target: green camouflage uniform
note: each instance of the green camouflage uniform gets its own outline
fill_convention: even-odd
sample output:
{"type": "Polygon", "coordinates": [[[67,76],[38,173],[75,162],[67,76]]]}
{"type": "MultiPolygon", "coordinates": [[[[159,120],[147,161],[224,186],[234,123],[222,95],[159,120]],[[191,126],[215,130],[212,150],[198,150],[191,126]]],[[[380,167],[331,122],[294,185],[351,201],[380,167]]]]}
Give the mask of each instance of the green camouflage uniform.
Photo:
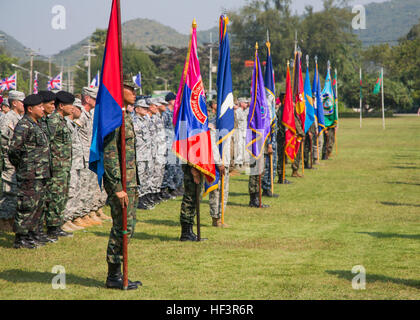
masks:
{"type": "Polygon", "coordinates": [[[335,141],[335,127],[329,127],[327,131],[326,129],[323,134],[323,142],[324,140],[322,151],[322,159],[326,159],[327,155],[331,155],[335,141]]]}
{"type": "Polygon", "coordinates": [[[15,216],[14,228],[14,232],[18,234],[26,234],[31,231],[37,231],[41,217],[47,192],[46,184],[51,175],[49,142],[45,133],[37,123],[26,114],[18,123],[9,147],[9,160],[15,167],[18,186],[17,200],[17,212],[15,216]]]}
{"type": "MultiPolygon", "coordinates": [[[[294,161],[292,164],[292,168],[294,171],[298,171],[299,168],[302,155],[301,149],[301,145],[300,145],[294,161]]],[[[304,137],[305,135],[304,131],[303,131],[301,122],[300,118],[296,115],[296,111],[295,114],[295,120],[296,132],[298,136],[300,136],[304,137]]]]}
{"type": "Polygon", "coordinates": [[[305,136],[304,151],[304,158],[305,168],[310,168],[311,166],[310,156],[312,156],[313,161],[315,159],[314,154],[313,147],[311,151],[311,145],[316,144],[316,126],[314,122],[309,129],[305,136]],[[309,134],[310,132],[312,135],[312,139],[309,134]]]}
{"type": "Polygon", "coordinates": [[[50,144],[52,167],[52,176],[48,183],[48,205],[46,206],[44,211],[46,218],[47,227],[61,227],[64,222],[64,217],[63,213],[67,203],[68,197],[70,178],[70,173],[72,161],[72,143],[71,132],[67,125],[66,119],[57,112],[55,110],[47,120],[47,127],[50,144]]]}
{"type": "Polygon", "coordinates": [[[201,183],[197,185],[194,181],[193,176],[191,172],[191,166],[186,164],[182,164],[182,169],[184,173],[184,193],[181,205],[180,220],[181,224],[187,224],[194,225],[194,218],[196,214],[196,205],[197,201],[196,190],[196,186],[198,186],[200,190],[200,194],[201,196],[202,189],[203,179],[201,179],[201,183]]]}
{"type": "Polygon", "coordinates": [[[285,149],[285,133],[286,129],[282,122],[283,109],[283,105],[281,105],[278,109],[276,113],[276,116],[278,120],[277,123],[277,129],[278,127],[276,140],[277,144],[277,173],[280,180],[282,179],[283,175],[283,160],[285,149]]]}
{"type": "MultiPolygon", "coordinates": [[[[123,259],[123,221],[122,209],[118,198],[115,193],[123,191],[121,179],[121,169],[120,165],[121,153],[121,138],[120,133],[121,129],[119,127],[105,138],[104,145],[104,170],[103,183],[108,197],[113,223],[110,233],[107,251],[107,262],[115,264],[122,263],[123,259]]],[[[129,202],[127,209],[127,227],[128,237],[131,238],[134,234],[136,222],[136,210],[138,199],[137,187],[138,183],[137,176],[136,159],[135,138],[132,117],[126,114],[125,121],[126,163],[126,171],[127,191],[129,202]]]]}

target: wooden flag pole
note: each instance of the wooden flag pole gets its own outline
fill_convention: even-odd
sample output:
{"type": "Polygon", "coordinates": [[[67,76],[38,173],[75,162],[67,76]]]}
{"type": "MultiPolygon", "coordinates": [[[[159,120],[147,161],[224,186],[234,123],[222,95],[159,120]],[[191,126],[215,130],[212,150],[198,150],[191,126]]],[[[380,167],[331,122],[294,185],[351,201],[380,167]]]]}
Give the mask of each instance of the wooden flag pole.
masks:
{"type": "MultiPolygon", "coordinates": [[[[123,238],[123,290],[128,290],[128,243],[127,220],[127,206],[122,206],[123,238]]],[[[121,145],[121,178],[123,191],[127,193],[126,168],[126,161],[125,128],[125,104],[122,113],[122,123],[120,131],[121,145]]],[[[122,45],[121,22],[121,13],[120,0],[116,0],[118,25],[119,56],[120,60],[120,78],[122,97],[124,97],[123,76],[122,45]]]]}
{"type": "Polygon", "coordinates": [[[384,103],[384,83],[383,66],[381,69],[381,83],[382,99],[382,110],[383,126],[384,131],[385,129],[385,120],[384,103]]]}
{"type": "Polygon", "coordinates": [[[283,156],[283,161],[282,176],[282,182],[284,185],[285,177],[285,163],[286,153],[284,149],[283,156]]]}
{"type": "MultiPolygon", "coordinates": [[[[338,83],[337,74],[337,70],[335,67],[335,74],[336,84],[335,89],[336,105],[336,109],[337,125],[336,129],[337,129],[339,128],[339,120],[338,103],[338,83]]],[[[337,154],[338,156],[338,145],[337,136],[336,134],[337,130],[335,130],[334,134],[335,136],[336,156],[337,154]]]]}
{"type": "Polygon", "coordinates": [[[222,175],[221,180],[221,217],[222,227],[224,224],[224,192],[224,185],[225,175],[222,175]]]}
{"type": "Polygon", "coordinates": [[[306,138],[302,139],[301,146],[301,153],[302,169],[302,175],[304,175],[304,145],[305,139],[306,138]]]}
{"type": "Polygon", "coordinates": [[[360,128],[362,128],[362,70],[360,67],[360,128]]]}
{"type": "Polygon", "coordinates": [[[197,241],[201,241],[201,236],[200,219],[200,184],[196,184],[196,206],[197,224],[197,241]]]}
{"type": "Polygon", "coordinates": [[[320,163],[321,158],[320,160],[319,147],[319,133],[317,133],[316,141],[317,145],[317,150],[318,162],[320,163]]]}
{"type": "Polygon", "coordinates": [[[261,184],[261,174],[259,174],[259,208],[263,207],[262,206],[262,199],[261,184]]]}
{"type": "Polygon", "coordinates": [[[274,194],[274,183],[273,166],[273,154],[268,155],[270,156],[270,171],[271,187],[271,193],[274,194]]]}

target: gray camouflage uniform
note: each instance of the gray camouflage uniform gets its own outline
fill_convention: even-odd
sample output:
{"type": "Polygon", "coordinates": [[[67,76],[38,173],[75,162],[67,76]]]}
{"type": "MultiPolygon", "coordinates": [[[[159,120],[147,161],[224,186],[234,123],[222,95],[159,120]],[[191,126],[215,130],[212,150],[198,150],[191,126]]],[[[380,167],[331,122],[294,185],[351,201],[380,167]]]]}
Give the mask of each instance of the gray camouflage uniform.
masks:
{"type": "Polygon", "coordinates": [[[67,204],[63,213],[64,217],[64,221],[71,221],[77,218],[83,216],[79,213],[82,211],[82,203],[80,200],[81,196],[82,198],[81,173],[85,166],[85,161],[82,141],[79,135],[79,126],[76,122],[66,118],[67,124],[71,132],[72,138],[72,164],[70,174],[69,197],[67,204]]]}
{"type": "Polygon", "coordinates": [[[22,117],[13,110],[10,110],[2,119],[1,133],[2,137],[2,149],[4,160],[4,169],[2,173],[3,191],[0,201],[0,219],[10,219],[15,216],[17,208],[17,184],[15,167],[10,163],[8,155],[10,142],[13,136],[16,125],[22,117]]]}
{"type": "Polygon", "coordinates": [[[150,166],[152,159],[152,141],[150,133],[150,118],[147,114],[143,117],[136,114],[133,117],[133,125],[136,139],[135,143],[136,153],[136,159],[137,171],[139,183],[138,189],[139,197],[141,197],[149,193],[150,193],[150,189],[151,173],[150,166]]]}

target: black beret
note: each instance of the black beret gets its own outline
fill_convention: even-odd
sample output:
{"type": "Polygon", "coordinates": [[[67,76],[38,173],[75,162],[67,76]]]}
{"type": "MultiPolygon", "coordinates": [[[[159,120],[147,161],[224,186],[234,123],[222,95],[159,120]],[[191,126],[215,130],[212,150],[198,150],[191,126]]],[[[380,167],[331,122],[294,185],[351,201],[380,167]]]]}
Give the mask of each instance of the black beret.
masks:
{"type": "Polygon", "coordinates": [[[71,104],[73,104],[75,100],[75,99],[74,95],[68,92],[64,91],[59,91],[56,95],[56,103],[71,104]]]}
{"type": "Polygon", "coordinates": [[[57,100],[56,99],[56,94],[50,91],[42,90],[44,91],[39,91],[38,93],[41,97],[43,102],[48,102],[57,100]]]}
{"type": "Polygon", "coordinates": [[[38,94],[32,94],[30,95],[29,95],[23,100],[24,106],[34,106],[39,105],[43,102],[41,96],[38,94]]]}
{"type": "Polygon", "coordinates": [[[175,100],[176,100],[176,95],[172,92],[171,92],[167,94],[165,98],[165,101],[170,102],[168,101],[175,100]]]}

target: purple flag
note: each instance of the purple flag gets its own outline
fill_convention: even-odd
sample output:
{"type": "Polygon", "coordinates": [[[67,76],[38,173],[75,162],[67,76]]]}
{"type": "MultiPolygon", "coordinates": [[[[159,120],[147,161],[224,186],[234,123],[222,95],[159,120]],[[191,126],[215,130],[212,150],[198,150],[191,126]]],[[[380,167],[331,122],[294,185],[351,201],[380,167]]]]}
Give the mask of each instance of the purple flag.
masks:
{"type": "Polygon", "coordinates": [[[258,47],[256,47],[254,67],[252,78],[251,99],[251,103],[248,118],[248,122],[246,140],[246,149],[254,159],[259,159],[264,152],[264,147],[267,139],[270,133],[270,112],[266,97],[265,87],[262,72],[258,55],[258,47]]]}

